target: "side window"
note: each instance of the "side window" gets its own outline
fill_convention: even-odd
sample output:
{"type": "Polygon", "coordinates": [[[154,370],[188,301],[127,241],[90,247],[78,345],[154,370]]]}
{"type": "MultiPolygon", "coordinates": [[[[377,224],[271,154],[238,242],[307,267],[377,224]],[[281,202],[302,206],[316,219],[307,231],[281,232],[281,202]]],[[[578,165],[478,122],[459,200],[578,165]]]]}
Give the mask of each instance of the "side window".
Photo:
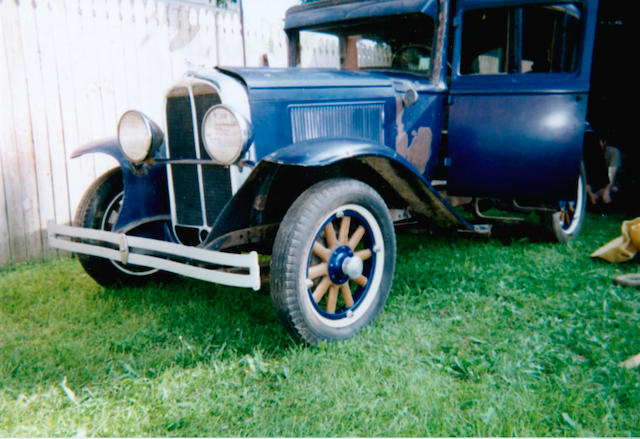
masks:
{"type": "Polygon", "coordinates": [[[572,5],[563,5],[561,6],[530,6],[523,8],[522,19],[522,54],[521,69],[522,73],[533,72],[550,73],[573,72],[577,67],[577,57],[580,26],[580,10],[572,5]]]}
{"type": "Polygon", "coordinates": [[[463,74],[492,74],[505,73],[509,71],[510,21],[510,10],[505,8],[495,8],[469,11],[464,14],[463,19],[462,47],[460,71],[463,74]]]}
{"type": "Polygon", "coordinates": [[[559,5],[531,5],[518,8],[495,8],[466,11],[463,15],[462,44],[461,50],[460,73],[464,75],[481,75],[515,73],[562,73],[575,71],[578,64],[577,58],[581,16],[580,9],[573,4],[568,3],[559,5]]]}

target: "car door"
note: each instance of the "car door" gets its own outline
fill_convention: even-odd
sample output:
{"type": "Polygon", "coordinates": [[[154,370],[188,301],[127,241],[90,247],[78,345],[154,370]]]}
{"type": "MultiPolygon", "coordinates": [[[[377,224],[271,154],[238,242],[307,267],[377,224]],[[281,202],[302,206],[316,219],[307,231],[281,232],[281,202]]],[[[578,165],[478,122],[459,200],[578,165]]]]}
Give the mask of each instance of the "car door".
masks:
{"type": "Polygon", "coordinates": [[[548,202],[574,198],[579,173],[586,111],[597,2],[589,0],[544,2],[534,1],[508,2],[462,0],[458,3],[454,21],[455,32],[448,127],[449,155],[448,192],[455,195],[490,197],[548,202]]]}

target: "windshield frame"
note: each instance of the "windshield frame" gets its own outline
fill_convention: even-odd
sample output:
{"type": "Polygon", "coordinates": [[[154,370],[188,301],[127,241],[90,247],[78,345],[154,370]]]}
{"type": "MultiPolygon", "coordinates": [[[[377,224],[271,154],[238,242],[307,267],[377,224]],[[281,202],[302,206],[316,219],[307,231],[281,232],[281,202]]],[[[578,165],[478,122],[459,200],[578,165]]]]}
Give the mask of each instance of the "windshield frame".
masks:
{"type": "MultiPolygon", "coordinates": [[[[387,73],[396,73],[406,75],[413,75],[423,78],[427,78],[434,83],[439,80],[443,55],[442,50],[443,46],[442,41],[446,34],[440,31],[443,27],[442,18],[447,14],[440,11],[438,19],[429,14],[416,12],[387,16],[375,16],[362,19],[341,21],[332,23],[324,23],[320,25],[287,29],[287,34],[289,41],[289,67],[300,68],[302,59],[301,32],[307,32],[324,33],[338,38],[339,50],[339,66],[337,70],[356,71],[379,71],[387,73]],[[349,46],[349,40],[350,30],[375,22],[387,20],[399,20],[408,19],[417,22],[422,19],[432,27],[429,41],[424,44],[420,41],[406,41],[405,47],[428,47],[430,51],[430,65],[428,70],[422,70],[399,69],[392,66],[367,66],[361,67],[349,64],[350,59],[349,46]]],[[[371,37],[371,33],[364,37],[371,37]]],[[[446,25],[446,18],[443,23],[446,25]]]]}

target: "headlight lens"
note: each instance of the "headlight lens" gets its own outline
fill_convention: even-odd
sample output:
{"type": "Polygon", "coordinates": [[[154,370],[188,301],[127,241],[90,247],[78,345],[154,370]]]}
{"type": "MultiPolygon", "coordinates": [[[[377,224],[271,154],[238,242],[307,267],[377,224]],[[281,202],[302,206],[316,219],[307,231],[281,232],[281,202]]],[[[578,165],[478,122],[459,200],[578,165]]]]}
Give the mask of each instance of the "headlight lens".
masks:
{"type": "Polygon", "coordinates": [[[130,161],[137,164],[142,162],[148,158],[152,147],[154,134],[152,122],[143,114],[137,111],[132,110],[124,113],[120,119],[118,126],[118,141],[121,149],[126,158],[130,161]]]}
{"type": "Polygon", "coordinates": [[[248,144],[251,135],[249,123],[241,116],[225,105],[217,105],[210,108],[203,119],[202,126],[202,136],[205,148],[210,157],[216,161],[223,164],[229,165],[237,161],[244,152],[248,144]]]}

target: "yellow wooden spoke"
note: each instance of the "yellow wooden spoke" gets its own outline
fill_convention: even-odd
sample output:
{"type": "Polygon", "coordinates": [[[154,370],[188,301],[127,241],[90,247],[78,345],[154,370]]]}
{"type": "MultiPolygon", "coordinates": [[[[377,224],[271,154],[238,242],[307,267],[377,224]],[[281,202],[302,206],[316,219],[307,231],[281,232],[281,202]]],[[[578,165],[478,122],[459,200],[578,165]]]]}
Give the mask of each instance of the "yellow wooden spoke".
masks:
{"type": "Polygon", "coordinates": [[[365,275],[361,275],[353,279],[352,280],[358,284],[358,285],[363,287],[367,285],[368,281],[367,277],[363,276],[365,275]]]}
{"type": "Polygon", "coordinates": [[[351,237],[348,242],[348,246],[353,250],[358,244],[362,238],[365,232],[365,228],[361,225],[356,229],[351,237]]]}
{"type": "Polygon", "coordinates": [[[331,280],[330,280],[329,276],[325,276],[316,287],[312,294],[313,298],[316,303],[319,303],[320,301],[324,296],[328,289],[331,284],[331,280]]]}
{"type": "Polygon", "coordinates": [[[312,249],[313,254],[320,258],[321,259],[326,262],[328,261],[331,255],[331,250],[328,249],[318,242],[315,242],[312,249]]]}
{"type": "Polygon", "coordinates": [[[308,274],[308,278],[310,279],[314,279],[320,276],[324,275],[328,275],[328,264],[326,263],[321,263],[314,266],[310,267],[309,266],[308,274]]]}
{"type": "Polygon", "coordinates": [[[325,226],[324,231],[325,239],[327,244],[330,249],[332,249],[338,246],[338,242],[336,236],[335,230],[331,221],[325,226]]]}
{"type": "Polygon", "coordinates": [[[337,298],[337,297],[339,286],[335,285],[331,285],[327,302],[326,311],[329,313],[334,313],[336,308],[337,298]]]}
{"type": "Polygon", "coordinates": [[[343,301],[346,307],[350,307],[353,306],[354,302],[348,282],[347,282],[340,287],[342,295],[343,301]]]}
{"type": "Polygon", "coordinates": [[[343,216],[340,224],[339,234],[338,239],[341,244],[346,244],[348,240],[348,237],[349,229],[351,221],[351,217],[347,215],[343,216]]]}
{"type": "Polygon", "coordinates": [[[365,250],[361,250],[354,253],[354,255],[358,257],[362,260],[364,261],[368,259],[372,256],[372,253],[370,249],[363,249],[365,250]]]}

